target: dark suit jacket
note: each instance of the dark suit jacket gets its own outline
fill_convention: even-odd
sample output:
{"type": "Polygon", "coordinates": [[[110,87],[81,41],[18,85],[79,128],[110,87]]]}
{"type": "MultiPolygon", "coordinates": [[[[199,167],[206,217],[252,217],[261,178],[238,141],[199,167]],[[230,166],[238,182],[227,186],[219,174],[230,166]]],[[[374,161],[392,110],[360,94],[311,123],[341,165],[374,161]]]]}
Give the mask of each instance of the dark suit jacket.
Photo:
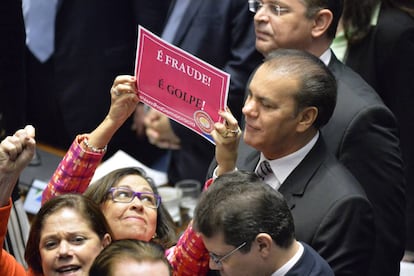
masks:
{"type": "Polygon", "coordinates": [[[376,93],[362,78],[340,62],[333,56],[329,66],[338,81],[338,95],[336,108],[328,124],[321,129],[329,150],[334,153],[341,163],[345,165],[357,179],[364,189],[374,208],[377,232],[376,247],[372,268],[370,275],[399,275],[399,263],[403,255],[404,245],[405,188],[402,159],[399,144],[397,123],[393,114],[384,104],[376,93]]]}
{"type": "MultiPolygon", "coordinates": [[[[15,131],[24,126],[26,107],[25,103],[26,92],[24,82],[24,64],[25,34],[23,17],[22,12],[22,2],[18,0],[4,0],[0,6],[0,36],[3,38],[0,44],[0,93],[1,97],[0,104],[0,141],[8,135],[13,135],[15,131]]],[[[15,228],[10,227],[4,240],[3,247],[20,262],[24,264],[24,245],[26,241],[25,236],[27,232],[25,227],[28,223],[28,219],[24,212],[22,204],[14,204],[10,214],[10,219],[14,219],[15,224],[15,228]],[[17,212],[18,208],[22,213],[17,212]],[[18,215],[23,214],[23,216],[18,215]]],[[[13,191],[12,198],[13,202],[18,201],[20,197],[18,184],[13,191]]]]}
{"type": "MultiPolygon", "coordinates": [[[[55,26],[55,52],[51,59],[45,64],[39,64],[30,59],[28,75],[29,93],[30,97],[29,102],[31,107],[30,114],[46,132],[56,126],[50,122],[56,117],[62,118],[55,123],[61,125],[63,133],[48,133],[48,138],[59,137],[57,141],[66,139],[60,144],[67,149],[77,133],[91,132],[102,120],[110,107],[110,100],[109,91],[115,77],[121,74],[134,74],[134,68],[138,23],[158,34],[163,26],[168,7],[168,2],[161,0],[146,1],[122,0],[59,0],[55,26]]],[[[139,141],[131,130],[131,122],[127,121],[115,135],[108,148],[109,154],[121,148],[144,162],[152,157],[149,145],[140,147],[139,141]]],[[[39,132],[41,139],[43,133],[39,132]]]]}
{"type": "Polygon", "coordinates": [[[324,259],[308,245],[302,242],[301,244],[304,246],[304,250],[303,254],[296,264],[284,275],[286,276],[333,276],[334,274],[332,270],[324,259]]]}
{"type": "MultiPolygon", "coordinates": [[[[249,12],[247,2],[243,0],[192,0],[179,27],[172,43],[193,54],[203,60],[227,72],[231,75],[228,104],[236,117],[240,117],[246,83],[251,72],[261,61],[263,57],[255,50],[255,37],[253,23],[253,14],[249,12]]],[[[175,122],[171,122],[173,129],[181,140],[181,150],[172,152],[172,158],[168,173],[170,182],[174,183],[179,180],[187,178],[197,179],[203,184],[208,167],[214,154],[214,146],[202,137],[175,122]]]]}
{"type": "MultiPolygon", "coordinates": [[[[303,160],[288,177],[279,189],[287,201],[292,213],[295,224],[296,238],[308,244],[313,248],[329,263],[336,275],[366,275],[369,267],[374,248],[375,231],[372,208],[363,190],[355,178],[328,151],[321,135],[319,140],[303,160]]],[[[239,170],[255,171],[261,153],[241,141],[239,147],[238,156],[236,165],[239,170]]]]}
{"type": "Polygon", "coordinates": [[[0,138],[2,139],[7,135],[12,135],[19,128],[24,127],[24,122],[26,107],[25,103],[26,92],[24,84],[24,59],[25,37],[24,25],[22,13],[22,3],[18,0],[4,0],[0,6],[0,34],[2,38],[0,45],[0,93],[1,97],[0,104],[0,138]]]}
{"type": "Polygon", "coordinates": [[[347,55],[346,64],[352,68],[362,76],[368,83],[374,87],[381,97],[386,105],[393,111],[396,116],[400,126],[400,135],[402,152],[405,165],[405,175],[407,183],[407,199],[409,208],[407,210],[407,249],[414,251],[414,236],[410,233],[414,233],[414,145],[412,142],[414,139],[413,131],[414,125],[414,111],[413,107],[414,101],[414,83],[413,79],[414,73],[414,19],[399,9],[382,7],[378,19],[377,25],[371,29],[367,37],[359,43],[355,45],[351,45],[347,55]]]}

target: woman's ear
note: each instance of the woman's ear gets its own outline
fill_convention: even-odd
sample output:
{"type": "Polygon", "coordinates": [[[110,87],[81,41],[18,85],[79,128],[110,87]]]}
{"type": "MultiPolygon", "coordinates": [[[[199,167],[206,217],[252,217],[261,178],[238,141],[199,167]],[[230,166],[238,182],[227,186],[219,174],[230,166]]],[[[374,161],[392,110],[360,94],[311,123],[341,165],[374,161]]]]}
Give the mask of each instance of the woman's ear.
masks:
{"type": "Polygon", "coordinates": [[[103,248],[107,247],[112,241],[112,239],[109,233],[106,233],[103,238],[102,240],[102,244],[103,248]]]}
{"type": "Polygon", "coordinates": [[[315,38],[323,36],[326,34],[328,29],[331,24],[333,19],[333,15],[331,11],[327,9],[322,9],[316,13],[313,20],[314,20],[314,24],[312,28],[312,36],[315,38]]]}

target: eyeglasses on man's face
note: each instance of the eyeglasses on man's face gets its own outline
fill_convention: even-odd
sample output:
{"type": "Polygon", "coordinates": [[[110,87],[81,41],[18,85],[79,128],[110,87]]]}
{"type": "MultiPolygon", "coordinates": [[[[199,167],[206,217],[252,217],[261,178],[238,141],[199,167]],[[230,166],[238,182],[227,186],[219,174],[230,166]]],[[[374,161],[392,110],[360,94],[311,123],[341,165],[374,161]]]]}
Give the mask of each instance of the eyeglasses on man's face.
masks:
{"type": "Polygon", "coordinates": [[[265,4],[262,0],[249,0],[248,2],[249,6],[249,10],[254,13],[257,13],[261,8],[266,7],[267,7],[272,14],[276,16],[280,16],[283,13],[289,11],[287,8],[284,8],[277,4],[273,3],[269,3],[265,4]]]}
{"type": "Polygon", "coordinates": [[[229,257],[239,250],[247,244],[247,242],[244,242],[237,247],[228,253],[223,256],[219,256],[213,253],[209,252],[210,257],[216,265],[220,268],[222,267],[222,262],[229,257]]]}
{"type": "Polygon", "coordinates": [[[111,194],[111,197],[114,202],[127,203],[129,203],[133,201],[134,197],[137,197],[141,202],[144,206],[155,209],[158,208],[161,203],[161,197],[158,195],[153,193],[147,192],[135,192],[132,190],[128,188],[120,187],[114,187],[110,189],[109,189],[108,193],[111,194]]]}

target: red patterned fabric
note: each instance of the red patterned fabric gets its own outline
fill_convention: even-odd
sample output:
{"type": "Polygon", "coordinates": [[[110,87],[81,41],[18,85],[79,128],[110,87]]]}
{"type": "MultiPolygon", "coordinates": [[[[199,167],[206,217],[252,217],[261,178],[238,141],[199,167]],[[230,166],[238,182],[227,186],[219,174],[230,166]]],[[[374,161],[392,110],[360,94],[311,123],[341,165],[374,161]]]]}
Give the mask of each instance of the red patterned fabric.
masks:
{"type": "MultiPolygon", "coordinates": [[[[103,154],[99,154],[86,152],[81,148],[80,144],[88,135],[78,135],[67,153],[59,165],[43,193],[42,198],[42,203],[46,202],[49,199],[59,195],[72,192],[79,193],[83,193],[88,186],[92,178],[96,168],[102,159],[103,154]]],[[[27,271],[7,252],[3,250],[1,254],[0,265],[0,275],[21,276],[19,275],[32,276],[36,275],[31,270],[27,271]]],[[[11,205],[1,208],[0,209],[0,236],[2,244],[3,244],[5,233],[4,227],[7,231],[7,219],[3,220],[9,216],[11,205]]]]}
{"type": "Polygon", "coordinates": [[[62,194],[71,193],[83,193],[87,188],[93,176],[96,169],[100,163],[104,155],[103,153],[86,152],[80,145],[87,135],[78,135],[55,171],[42,195],[42,204],[51,198],[62,194]]]}
{"type": "Polygon", "coordinates": [[[166,251],[166,256],[173,268],[173,275],[182,276],[186,275],[190,276],[197,275],[206,275],[208,271],[209,263],[209,255],[199,234],[198,234],[193,230],[191,222],[184,233],[183,233],[178,242],[177,245],[171,248],[166,251]]]}

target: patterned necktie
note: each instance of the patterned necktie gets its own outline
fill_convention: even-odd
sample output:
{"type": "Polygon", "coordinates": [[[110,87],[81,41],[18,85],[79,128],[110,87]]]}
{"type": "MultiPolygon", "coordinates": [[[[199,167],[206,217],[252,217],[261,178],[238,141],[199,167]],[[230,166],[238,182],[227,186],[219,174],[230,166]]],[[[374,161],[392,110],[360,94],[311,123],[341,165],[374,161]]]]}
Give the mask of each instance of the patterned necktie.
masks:
{"type": "Polygon", "coordinates": [[[35,57],[42,63],[49,59],[54,50],[54,45],[55,31],[54,29],[56,13],[57,0],[23,0],[23,11],[26,33],[26,44],[35,57]]]}
{"type": "Polygon", "coordinates": [[[265,161],[262,161],[257,169],[256,174],[263,180],[264,180],[266,176],[273,173],[272,169],[271,168],[270,164],[267,160],[263,160],[265,161]]]}

